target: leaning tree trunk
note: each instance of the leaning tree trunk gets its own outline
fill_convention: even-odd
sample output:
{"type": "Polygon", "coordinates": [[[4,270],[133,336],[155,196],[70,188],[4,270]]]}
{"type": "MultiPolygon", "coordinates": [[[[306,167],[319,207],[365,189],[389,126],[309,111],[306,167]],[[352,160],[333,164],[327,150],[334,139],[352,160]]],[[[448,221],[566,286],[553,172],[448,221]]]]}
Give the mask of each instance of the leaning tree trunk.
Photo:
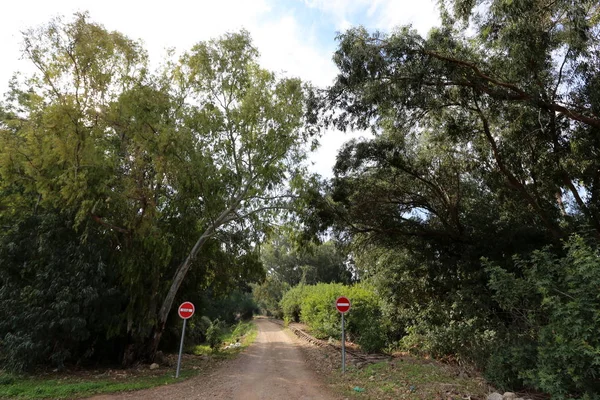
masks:
{"type": "Polygon", "coordinates": [[[236,198],[232,205],[222,212],[219,216],[206,230],[197,241],[183,263],[177,268],[168,292],[163,302],[158,314],[158,318],[151,335],[141,354],[141,358],[153,361],[159,346],[162,335],[164,331],[169,314],[178,291],[194,259],[202,247],[220,226],[229,221],[227,217],[236,209],[240,202],[242,197],[236,198]]]}

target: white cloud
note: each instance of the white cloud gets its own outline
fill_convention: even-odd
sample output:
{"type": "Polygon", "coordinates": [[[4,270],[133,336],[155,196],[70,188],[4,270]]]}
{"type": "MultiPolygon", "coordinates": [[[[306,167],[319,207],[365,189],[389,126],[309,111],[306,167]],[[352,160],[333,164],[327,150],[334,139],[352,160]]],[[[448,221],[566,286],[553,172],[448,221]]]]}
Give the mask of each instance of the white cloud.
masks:
{"type": "Polygon", "coordinates": [[[362,24],[373,29],[378,29],[389,32],[395,27],[399,25],[412,24],[424,36],[432,26],[439,24],[439,14],[434,1],[430,0],[304,0],[307,6],[318,9],[333,16],[337,29],[343,30],[354,24],[362,24]]]}
{"type": "Polygon", "coordinates": [[[335,75],[337,70],[331,58],[331,53],[319,46],[311,27],[301,26],[293,15],[289,14],[277,20],[269,22],[253,29],[253,38],[261,53],[261,65],[277,72],[285,72],[287,76],[299,77],[320,86],[330,85],[335,75]]]}
{"type": "Polygon", "coordinates": [[[399,1],[389,0],[377,0],[375,4],[379,6],[380,10],[377,14],[377,24],[382,30],[391,31],[395,26],[406,24],[412,24],[415,29],[422,35],[426,35],[432,26],[439,25],[440,21],[438,8],[433,2],[408,0],[399,1]]]}

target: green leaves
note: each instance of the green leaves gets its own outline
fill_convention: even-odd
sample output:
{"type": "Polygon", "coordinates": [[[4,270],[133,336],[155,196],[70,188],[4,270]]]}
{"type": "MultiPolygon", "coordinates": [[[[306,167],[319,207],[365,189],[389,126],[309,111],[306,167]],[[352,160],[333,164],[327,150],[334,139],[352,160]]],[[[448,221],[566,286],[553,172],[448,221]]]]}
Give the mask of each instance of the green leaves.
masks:
{"type": "Polygon", "coordinates": [[[340,35],[334,59],[340,71],[334,84],[315,102],[322,124],[345,129],[371,129],[374,138],[348,142],[338,154],[334,178],[313,195],[307,226],[323,230],[331,228],[351,245],[360,278],[371,280],[386,300],[383,310],[394,325],[394,335],[406,344],[440,356],[447,355],[479,364],[500,385],[530,384],[562,397],[567,393],[592,393],[591,386],[577,385],[593,363],[584,331],[595,329],[582,318],[584,307],[593,313],[599,306],[581,293],[573,294],[565,281],[582,273],[566,265],[575,262],[571,255],[564,259],[559,245],[574,233],[585,233],[592,244],[600,238],[598,136],[600,125],[596,93],[599,68],[597,2],[498,0],[487,2],[458,0],[441,3],[443,24],[423,38],[409,27],[400,27],[388,35],[354,27],[340,35]],[[568,333],[554,323],[563,319],[575,327],[568,333]],[[558,373],[568,358],[572,369],[558,373]],[[561,265],[566,275],[547,265],[561,265]],[[539,356],[547,360],[532,367],[539,356]]]}
{"type": "MultiPolygon", "coordinates": [[[[79,14],[69,21],[55,19],[45,26],[25,32],[25,57],[37,67],[37,74],[26,80],[13,82],[7,101],[0,109],[0,223],[6,224],[48,214],[64,216],[72,231],[65,246],[98,246],[101,254],[110,254],[110,268],[121,292],[127,294],[127,301],[110,309],[116,320],[99,322],[95,328],[133,341],[138,348],[158,345],[147,339],[154,332],[164,329],[171,306],[188,271],[198,269],[186,280],[185,289],[190,294],[212,287],[217,293],[261,278],[263,272],[255,250],[267,228],[282,209],[291,210],[295,191],[303,185],[288,186],[288,179],[305,173],[305,137],[302,133],[304,90],[298,79],[281,79],[258,65],[258,53],[247,32],[232,33],[210,41],[199,43],[177,60],[169,60],[156,71],[149,71],[147,56],[140,43],[91,21],[86,14],[79,14]]],[[[78,298],[62,292],[49,304],[69,308],[78,298]]],[[[45,266],[51,270],[69,262],[67,254],[55,253],[61,260],[45,266]]],[[[48,289],[40,279],[31,290],[43,293],[48,289]]],[[[86,267],[76,263],[75,275],[86,267]]],[[[156,348],[139,351],[150,355],[156,348]]]]}
{"type": "Polygon", "coordinates": [[[517,277],[496,266],[488,268],[491,277],[490,284],[494,292],[494,296],[503,309],[516,319],[525,319],[529,330],[535,336],[522,339],[511,344],[514,353],[518,354],[520,348],[533,346],[534,352],[534,364],[519,372],[519,378],[559,398],[571,394],[594,396],[598,389],[596,376],[594,369],[599,360],[599,344],[595,334],[598,328],[600,306],[597,289],[600,278],[598,266],[598,249],[594,246],[590,246],[582,237],[574,236],[565,245],[565,254],[561,256],[554,255],[549,248],[534,252],[531,258],[525,261],[516,260],[521,266],[523,277],[517,277]]]}

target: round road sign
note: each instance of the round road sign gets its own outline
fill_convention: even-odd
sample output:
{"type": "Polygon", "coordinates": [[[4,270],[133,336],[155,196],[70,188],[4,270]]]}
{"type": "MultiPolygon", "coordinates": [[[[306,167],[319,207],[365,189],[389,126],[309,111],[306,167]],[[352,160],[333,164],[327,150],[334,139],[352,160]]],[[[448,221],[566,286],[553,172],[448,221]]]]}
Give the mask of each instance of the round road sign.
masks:
{"type": "Polygon", "coordinates": [[[345,313],[349,311],[351,306],[350,302],[348,298],[342,296],[337,299],[335,304],[337,309],[340,313],[345,313]]]}
{"type": "Polygon", "coordinates": [[[194,305],[190,302],[184,302],[179,306],[178,311],[179,316],[183,319],[187,319],[191,318],[195,311],[195,309],[194,305]]]}

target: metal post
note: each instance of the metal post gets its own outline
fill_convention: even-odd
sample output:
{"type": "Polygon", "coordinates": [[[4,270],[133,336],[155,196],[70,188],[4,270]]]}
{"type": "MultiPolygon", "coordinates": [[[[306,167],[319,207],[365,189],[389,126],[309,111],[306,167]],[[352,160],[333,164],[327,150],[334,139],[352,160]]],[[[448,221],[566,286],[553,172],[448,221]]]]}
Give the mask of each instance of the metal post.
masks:
{"type": "Polygon", "coordinates": [[[344,313],[342,313],[342,372],[345,373],[345,328],[344,313]]]}
{"type": "Polygon", "coordinates": [[[185,331],[187,319],[184,319],[182,331],[180,346],[178,360],[176,374],[176,378],[178,378],[180,373],[180,369],[182,354],[183,347],[184,341],[185,331]]]}

